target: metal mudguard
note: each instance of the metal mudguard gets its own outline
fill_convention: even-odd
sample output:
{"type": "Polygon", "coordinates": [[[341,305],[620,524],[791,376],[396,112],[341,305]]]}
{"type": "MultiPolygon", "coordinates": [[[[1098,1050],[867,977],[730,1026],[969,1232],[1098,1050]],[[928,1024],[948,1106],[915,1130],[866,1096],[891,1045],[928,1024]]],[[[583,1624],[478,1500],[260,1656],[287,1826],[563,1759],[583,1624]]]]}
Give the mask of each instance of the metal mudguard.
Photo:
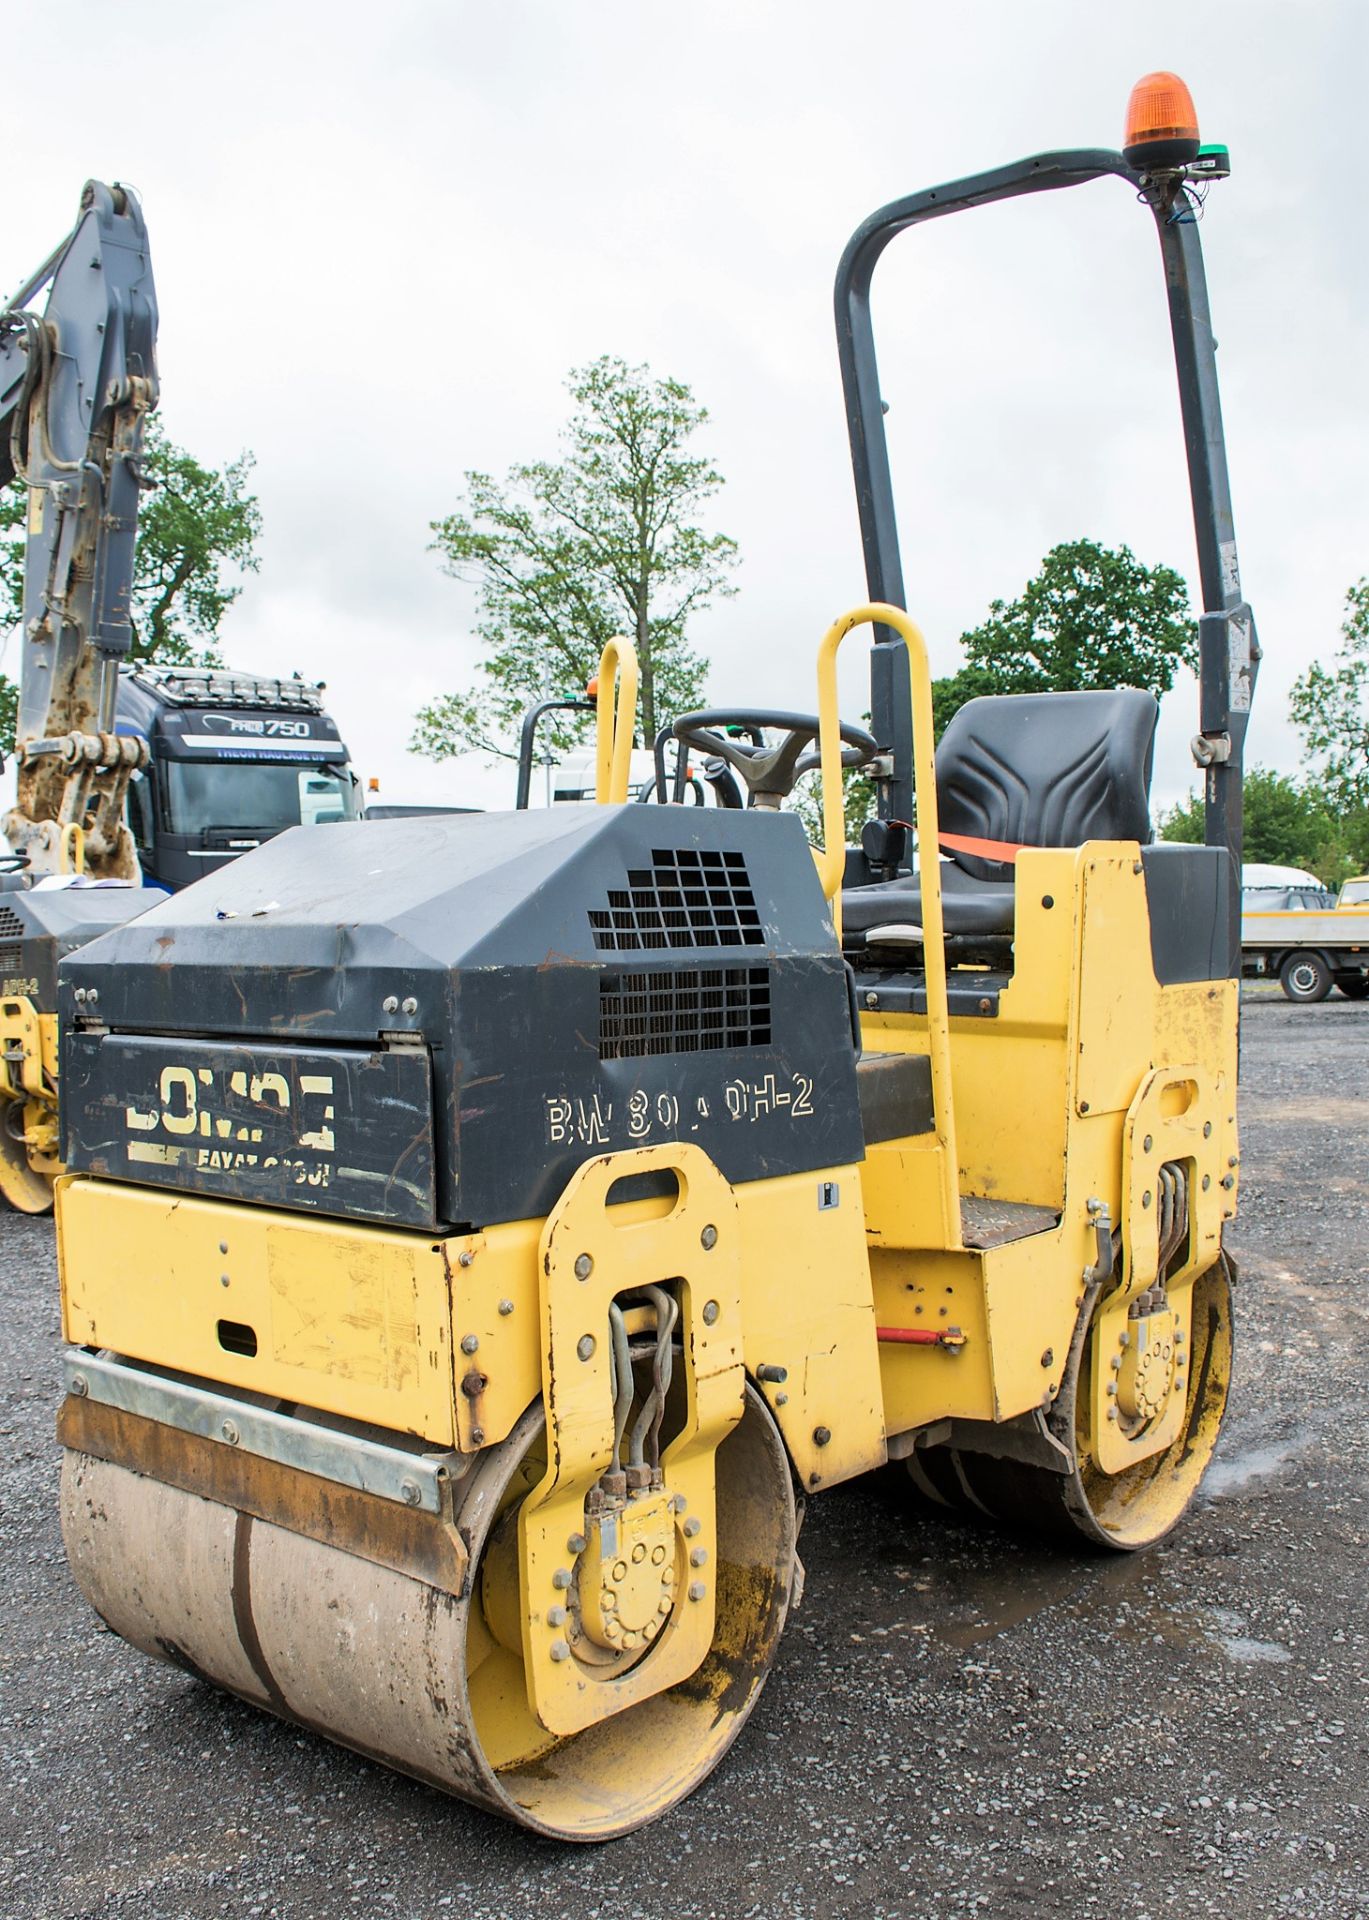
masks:
{"type": "Polygon", "coordinates": [[[389,1177],[401,1146],[434,1161],[436,1222],[480,1225],[545,1215],[582,1161],[598,1153],[678,1138],[700,1144],[733,1184],[860,1160],[863,1149],[845,974],[811,856],[795,816],[626,805],[372,822],[292,830],[76,955],[63,968],[65,1160],[75,1169],[348,1215],[375,1212],[340,1175],[342,1128],[351,1127],[348,1167],[389,1177]],[[279,1082],[299,1088],[313,1050],[371,1060],[415,1049],[432,1060],[433,1108],[425,1131],[407,1098],[323,1114],[319,1101],[282,1101],[279,1082]],[[261,1146],[261,1163],[218,1169],[206,1155],[261,1146]],[[307,1163],[313,1174],[282,1189],[282,1161],[307,1163]]]}

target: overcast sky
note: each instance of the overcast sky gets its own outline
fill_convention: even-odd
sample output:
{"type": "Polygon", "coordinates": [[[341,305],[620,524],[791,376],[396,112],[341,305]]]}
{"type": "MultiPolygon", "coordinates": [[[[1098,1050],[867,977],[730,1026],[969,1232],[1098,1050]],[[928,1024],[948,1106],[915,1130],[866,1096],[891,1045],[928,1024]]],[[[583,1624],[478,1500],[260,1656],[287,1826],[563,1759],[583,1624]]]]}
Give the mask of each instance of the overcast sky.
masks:
{"type": "MultiPolygon", "coordinates": [[[[607,351],[688,382],[712,415],[699,443],[727,476],[715,522],[741,542],[739,594],[699,620],[691,638],[710,658],[713,701],[811,707],[813,653],[829,618],[865,595],[830,309],[833,272],[847,235],[875,206],[919,188],[1058,146],[1118,145],[1129,87],[1145,70],[1172,66],[1190,82],[1206,137],[1230,144],[1234,176],[1212,188],[1204,228],[1243,577],[1267,653],[1248,744],[1253,761],[1296,767],[1285,693],[1306,661],[1335,647],[1345,588],[1369,569],[1365,89],[1369,71],[1369,4],[1354,0],[1197,0],[1166,13],[1063,0],[930,6],[919,0],[702,0],[666,7],[625,0],[389,0],[389,4],[68,2],[13,11],[5,35],[7,188],[0,201],[0,287],[13,288],[70,227],[87,176],[132,183],[143,196],[159,293],[162,414],[171,437],[215,465],[250,447],[265,520],[261,565],[222,630],[230,664],[321,677],[360,774],[380,776],[385,799],[511,804],[512,770],[425,763],[404,751],[415,709],[430,695],[471,682],[473,600],[428,553],[428,523],[457,504],[463,471],[554,455],[568,369],[607,351]]],[[[958,665],[957,635],[1021,587],[1053,543],[1085,534],[1196,573],[1162,277],[1150,214],[1108,181],[939,223],[895,244],[876,279],[876,314],[910,602],[941,672],[958,665]]],[[[1190,682],[1167,699],[1154,791],[1165,802],[1188,790],[1196,702],[1190,682]]],[[[844,669],[844,708],[854,717],[869,703],[855,639],[844,669]]]]}

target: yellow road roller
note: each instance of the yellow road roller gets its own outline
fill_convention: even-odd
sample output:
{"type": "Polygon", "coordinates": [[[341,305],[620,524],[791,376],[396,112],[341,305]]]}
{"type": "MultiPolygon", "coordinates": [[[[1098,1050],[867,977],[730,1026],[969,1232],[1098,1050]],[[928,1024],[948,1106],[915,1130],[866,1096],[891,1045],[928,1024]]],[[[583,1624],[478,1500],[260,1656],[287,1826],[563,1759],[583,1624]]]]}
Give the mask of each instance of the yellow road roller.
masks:
{"type": "Polygon", "coordinates": [[[895,1460],[927,1494],[1040,1524],[1091,1548],[1143,1548],[1178,1522],[1213,1454],[1231,1376],[1231,1274],[1221,1237],[1235,1210],[1240,758],[1258,651],[1237,571],[1194,199],[1227,161],[1200,144],[1187,95],[1165,75],[1138,88],[1125,150],[1054,153],[892,204],[859,228],[839,268],[836,305],[870,594],[820,642],[815,710],[685,714],[676,737],[734,768],[742,806],[624,805],[635,673],[625,645],[600,673],[600,805],[374,822],[287,834],[71,956],[61,974],[64,1175],[57,1203],[65,1340],[62,1520],[73,1575],[102,1618],[134,1645],[264,1708],[548,1836],[600,1841],[662,1815],[710,1773],[753,1709],[802,1581],[796,1538],[809,1497],[895,1460]],[[1206,770],[1207,846],[1154,845],[1147,806],[1155,701],[1129,689],[983,699],[962,708],[934,750],[927,650],[904,607],[867,294],[875,261],[895,234],[950,211],[1105,177],[1153,211],[1168,283],[1203,583],[1200,760],[1206,770]],[[871,638],[870,726],[841,721],[836,654],[853,632],[871,638]],[[840,771],[865,766],[879,800],[857,850],[843,845],[840,771]],[[815,759],[822,771],[827,845],[814,852],[784,798],[815,759]]]}

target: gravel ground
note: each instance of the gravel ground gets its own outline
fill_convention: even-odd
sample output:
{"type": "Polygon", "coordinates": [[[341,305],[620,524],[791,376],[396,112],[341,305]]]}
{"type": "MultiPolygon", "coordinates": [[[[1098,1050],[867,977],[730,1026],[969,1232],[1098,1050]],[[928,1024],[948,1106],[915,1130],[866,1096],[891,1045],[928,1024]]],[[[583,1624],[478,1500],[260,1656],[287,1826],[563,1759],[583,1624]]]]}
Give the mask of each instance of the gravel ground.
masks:
{"type": "Polygon", "coordinates": [[[0,1532],[5,1598],[0,1663],[0,1913],[13,1918],[374,1915],[496,1917],[833,1916],[1216,1915],[1265,1920],[1369,1915],[1366,1546],[1363,1252],[1369,1215],[1368,1003],[1299,1008],[1257,993],[1247,1001],[1237,1377],[1227,1432],[1203,1502],[1169,1543],[1141,1557],[1078,1561],[912,1509],[895,1475],[814,1502],[802,1540],[809,1582],[766,1693],[734,1752],[695,1797],[652,1829],[594,1850],[549,1845],[273,1721],[139,1655],[97,1625],[66,1577],[56,1520],[55,1282],[50,1224],[0,1216],[0,1532]]]}

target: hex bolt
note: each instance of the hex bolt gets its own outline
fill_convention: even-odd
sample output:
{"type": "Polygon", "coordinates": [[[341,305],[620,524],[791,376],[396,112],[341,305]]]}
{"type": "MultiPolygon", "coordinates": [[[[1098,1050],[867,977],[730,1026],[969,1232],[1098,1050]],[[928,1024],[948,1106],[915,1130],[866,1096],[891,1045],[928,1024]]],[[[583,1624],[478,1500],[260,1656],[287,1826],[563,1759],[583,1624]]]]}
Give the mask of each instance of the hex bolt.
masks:
{"type": "Polygon", "coordinates": [[[227,1419],[222,1422],[220,1430],[223,1440],[230,1445],[237,1445],[240,1437],[238,1427],[232,1419],[227,1419]]]}
{"type": "Polygon", "coordinates": [[[86,990],[79,987],[75,989],[73,997],[76,1004],[84,1004],[86,997],[86,990]]]}
{"type": "Polygon", "coordinates": [[[387,995],[382,1002],[382,1011],[387,1014],[393,1014],[399,1011],[399,1001],[396,995],[387,995]]]}
{"type": "Polygon", "coordinates": [[[573,1270],[577,1279],[583,1282],[589,1278],[593,1270],[593,1258],[587,1253],[581,1253],[575,1258],[573,1270]]]}
{"type": "Polygon", "coordinates": [[[696,1547],[690,1551],[689,1560],[692,1567],[703,1567],[708,1561],[708,1553],[706,1548],[696,1547]]]}
{"type": "Polygon", "coordinates": [[[458,1265],[463,1268],[468,1268],[474,1264],[475,1255],[471,1249],[464,1249],[458,1255],[458,1265]]]}
{"type": "Polygon", "coordinates": [[[778,1407],[782,1407],[788,1404],[789,1397],[786,1392],[781,1392],[776,1395],[774,1404],[778,1407]]]}
{"type": "Polygon", "coordinates": [[[1108,1381],[1106,1388],[1107,1395],[1115,1395],[1118,1391],[1118,1386],[1116,1381],[1108,1381]]]}
{"type": "Polygon", "coordinates": [[[87,990],[87,1000],[88,1004],[93,1005],[98,1001],[99,996],[97,988],[92,987],[87,990]]]}
{"type": "Polygon", "coordinates": [[[688,1505],[687,1498],[681,1493],[676,1493],[672,1499],[671,1504],[676,1512],[684,1512],[688,1505]]]}
{"type": "Polygon", "coordinates": [[[485,1430],[479,1426],[473,1426],[471,1429],[471,1441],[474,1446],[479,1447],[483,1445],[485,1440],[485,1430]]]}
{"type": "Polygon", "coordinates": [[[782,1384],[787,1381],[787,1368],[771,1363],[762,1363],[757,1365],[755,1372],[758,1380],[765,1383],[782,1384]]]}
{"type": "Polygon", "coordinates": [[[702,1312],[702,1317],[704,1324],[711,1326],[715,1324],[719,1316],[719,1303],[715,1300],[709,1300],[704,1305],[702,1312]]]}
{"type": "Polygon", "coordinates": [[[1228,1167],[1234,1169],[1239,1165],[1238,1156],[1233,1155],[1228,1157],[1228,1167]]]}
{"type": "Polygon", "coordinates": [[[877,993],[873,992],[867,992],[865,996],[865,1004],[867,1008],[873,1010],[878,1008],[879,1004],[879,997],[877,993]]]}
{"type": "Polygon", "coordinates": [[[500,1301],[498,1305],[498,1312],[501,1317],[507,1317],[513,1314],[515,1309],[513,1300],[505,1298],[500,1301]]]}
{"type": "Polygon", "coordinates": [[[701,1247],[706,1251],[710,1251],[716,1246],[718,1238],[718,1232],[715,1225],[709,1224],[702,1229],[700,1236],[701,1247]]]}
{"type": "Polygon", "coordinates": [[[417,1483],[412,1478],[405,1478],[401,1483],[400,1491],[404,1504],[410,1507],[417,1507],[421,1502],[421,1491],[417,1483]]]}
{"type": "Polygon", "coordinates": [[[1115,1354],[1111,1356],[1110,1364],[1113,1370],[1119,1370],[1122,1364],[1120,1354],[1115,1354]]]}
{"type": "Polygon", "coordinates": [[[408,1016],[412,1016],[416,1014],[418,1010],[418,1003],[416,998],[411,996],[404,999],[401,1006],[401,1011],[408,1016]]]}
{"type": "Polygon", "coordinates": [[[1176,1328],[1174,1336],[1176,1345],[1181,1345],[1185,1339],[1184,1329],[1180,1328],[1176,1328]]]}
{"type": "Polygon", "coordinates": [[[668,1615],[672,1609],[673,1604],[672,1600],[668,1597],[663,1596],[658,1605],[658,1613],[662,1616],[668,1615]]]}
{"type": "Polygon", "coordinates": [[[567,1550],[572,1556],[577,1556],[585,1552],[587,1545],[587,1540],[584,1534],[575,1531],[569,1537],[567,1543],[567,1550]]]}
{"type": "Polygon", "coordinates": [[[815,1445],[820,1448],[825,1447],[831,1440],[831,1432],[828,1427],[820,1425],[814,1429],[812,1438],[815,1445]]]}
{"type": "Polygon", "coordinates": [[[696,1516],[691,1516],[684,1521],[682,1530],[686,1538],[693,1538],[701,1531],[701,1523],[696,1516]]]}
{"type": "Polygon", "coordinates": [[[473,1332],[462,1337],[460,1344],[461,1350],[464,1354],[472,1355],[479,1350],[479,1339],[473,1332]]]}
{"type": "Polygon", "coordinates": [[[1040,1363],[1043,1369],[1050,1368],[1054,1363],[1054,1356],[1053,1349],[1049,1347],[1042,1352],[1040,1363]]]}
{"type": "Polygon", "coordinates": [[[547,1621],[550,1626],[558,1628],[564,1625],[567,1619],[567,1610],[560,1606],[552,1606],[547,1613],[547,1621]]]}
{"type": "Polygon", "coordinates": [[[551,1577],[551,1585],[558,1590],[565,1590],[571,1585],[572,1575],[569,1569],[561,1567],[555,1569],[551,1577]]]}
{"type": "Polygon", "coordinates": [[[561,1662],[569,1658],[570,1650],[566,1640],[557,1638],[551,1645],[549,1650],[551,1659],[556,1662],[561,1662]]]}
{"type": "Polygon", "coordinates": [[[706,1587],[703,1581],[690,1581],[687,1591],[689,1600],[696,1602],[701,1601],[706,1596],[706,1587]]]}
{"type": "Polygon", "coordinates": [[[80,1373],[74,1373],[70,1382],[70,1392],[76,1397],[85,1397],[88,1393],[88,1381],[85,1375],[80,1373]]]}
{"type": "Polygon", "coordinates": [[[1117,1409],[1115,1404],[1110,1404],[1107,1409],[1107,1417],[1109,1421],[1116,1421],[1117,1417],[1117,1409]]]}
{"type": "Polygon", "coordinates": [[[1234,1188],[1235,1180],[1233,1175],[1227,1173],[1222,1179],[1220,1183],[1222,1188],[1229,1191],[1234,1188]]]}
{"type": "Polygon", "coordinates": [[[597,1344],[593,1335],[587,1333],[580,1338],[577,1344],[577,1352],[579,1359],[583,1362],[589,1361],[595,1353],[597,1344]]]}

